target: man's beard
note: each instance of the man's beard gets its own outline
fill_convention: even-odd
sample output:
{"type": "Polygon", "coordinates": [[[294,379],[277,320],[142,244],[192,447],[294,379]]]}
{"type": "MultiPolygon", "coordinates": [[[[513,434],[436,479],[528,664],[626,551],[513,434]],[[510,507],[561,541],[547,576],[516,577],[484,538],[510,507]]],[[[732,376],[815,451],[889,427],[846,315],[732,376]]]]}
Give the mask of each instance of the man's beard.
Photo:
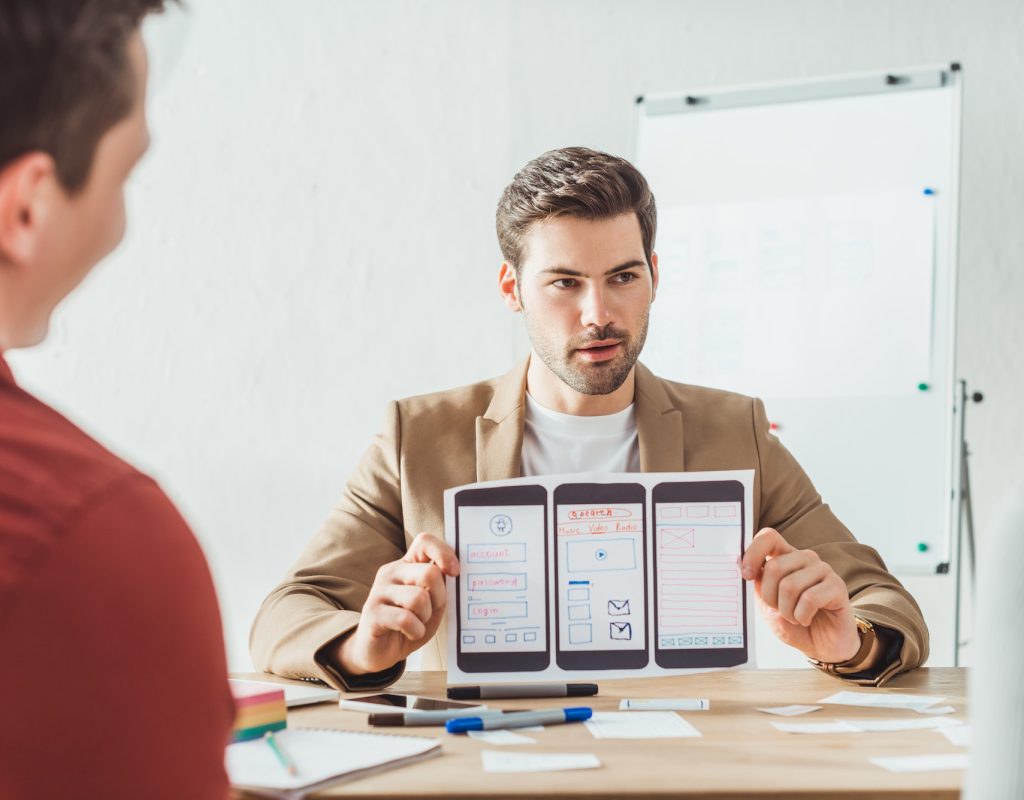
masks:
{"type": "Polygon", "coordinates": [[[587,333],[572,339],[563,349],[546,338],[527,312],[526,319],[531,341],[535,350],[549,370],[573,390],[585,395],[608,395],[620,388],[628,377],[645,343],[648,326],[649,310],[638,321],[636,338],[610,324],[601,328],[593,327],[587,333]],[[576,358],[575,351],[592,342],[609,339],[619,340],[621,351],[615,358],[601,362],[586,362],[576,358]]]}

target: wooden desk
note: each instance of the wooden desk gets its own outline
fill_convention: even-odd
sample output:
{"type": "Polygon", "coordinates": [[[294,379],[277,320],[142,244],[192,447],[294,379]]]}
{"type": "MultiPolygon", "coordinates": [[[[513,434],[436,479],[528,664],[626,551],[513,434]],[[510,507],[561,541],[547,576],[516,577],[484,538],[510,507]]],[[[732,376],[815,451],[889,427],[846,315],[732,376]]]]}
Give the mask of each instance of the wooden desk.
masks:
{"type": "MultiPolygon", "coordinates": [[[[768,723],[782,718],[755,711],[756,706],[811,704],[849,686],[815,670],[739,671],[678,677],[603,681],[599,697],[568,700],[488,701],[489,707],[559,707],[565,705],[589,705],[596,710],[617,710],[620,698],[667,697],[705,697],[711,699],[711,711],[681,713],[704,735],[700,739],[596,740],[582,724],[555,725],[530,735],[538,744],[509,747],[517,752],[568,752],[597,754],[604,766],[599,769],[548,773],[490,774],[482,771],[480,750],[502,749],[436,728],[369,729],[365,714],[341,710],[331,703],[299,708],[289,713],[289,725],[382,731],[442,738],[443,756],[373,775],[312,795],[316,797],[375,798],[510,798],[533,797],[584,798],[804,798],[958,798],[962,772],[894,774],[872,764],[871,757],[964,752],[933,730],[878,733],[802,735],[779,732],[768,723]]],[[[878,692],[906,692],[944,696],[958,709],[954,717],[966,719],[964,669],[920,669],[899,678],[878,692]]],[[[443,672],[408,673],[391,690],[444,698],[445,676],[443,672]]],[[[822,721],[838,718],[916,717],[915,712],[832,706],[795,720],[822,721]]],[[[266,675],[247,674],[234,676],[269,679],[266,675]]]]}

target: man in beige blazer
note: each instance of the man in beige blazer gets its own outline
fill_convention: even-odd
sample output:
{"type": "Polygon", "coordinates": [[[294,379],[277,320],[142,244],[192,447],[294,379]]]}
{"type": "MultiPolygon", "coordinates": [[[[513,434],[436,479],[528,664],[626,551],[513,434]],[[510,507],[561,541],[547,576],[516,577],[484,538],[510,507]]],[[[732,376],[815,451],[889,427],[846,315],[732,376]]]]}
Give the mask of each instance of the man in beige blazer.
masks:
{"type": "Polygon", "coordinates": [[[443,539],[443,490],[463,484],[528,475],[579,472],[755,470],[752,514],[758,532],[739,565],[774,633],[825,670],[863,685],[878,685],[926,660],[929,636],[919,608],[872,548],[859,544],[823,502],[798,463],[772,434],[761,401],[741,395],[661,380],[638,362],[658,281],[655,201],[642,175],[625,160],[581,147],[545,153],[518,172],[498,203],[497,230],[504,258],[498,285],[507,307],[524,315],[532,346],[531,356],[501,378],[390,404],[384,426],[350,480],[339,504],[282,583],[269,594],[254,621],[250,645],[256,667],[287,677],[318,678],[343,689],[378,689],[399,678],[407,655],[423,647],[423,669],[445,668],[445,575],[458,575],[459,561],[443,539]]]}

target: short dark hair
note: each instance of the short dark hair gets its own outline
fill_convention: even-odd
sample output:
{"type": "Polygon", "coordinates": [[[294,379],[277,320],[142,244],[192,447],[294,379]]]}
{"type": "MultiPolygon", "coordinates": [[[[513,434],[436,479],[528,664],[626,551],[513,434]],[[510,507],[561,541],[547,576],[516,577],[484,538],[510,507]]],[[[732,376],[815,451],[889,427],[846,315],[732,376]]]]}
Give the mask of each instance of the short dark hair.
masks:
{"type": "Polygon", "coordinates": [[[503,257],[518,271],[524,256],[524,234],[535,223],[552,217],[569,216],[593,220],[605,219],[629,212],[635,213],[640,226],[646,259],[650,268],[657,227],[655,198],[642,174],[625,159],[584,147],[568,147],[547,152],[531,161],[518,171],[502,195],[497,206],[496,225],[498,238],[503,257]]]}
{"type": "Polygon", "coordinates": [[[26,153],[37,151],[47,152],[55,161],[58,180],[71,193],[83,187],[88,178],[98,142],[107,131],[131,112],[135,88],[127,55],[127,42],[148,13],[162,11],[167,0],[4,0],[0,5],[0,169],[26,153]]]}

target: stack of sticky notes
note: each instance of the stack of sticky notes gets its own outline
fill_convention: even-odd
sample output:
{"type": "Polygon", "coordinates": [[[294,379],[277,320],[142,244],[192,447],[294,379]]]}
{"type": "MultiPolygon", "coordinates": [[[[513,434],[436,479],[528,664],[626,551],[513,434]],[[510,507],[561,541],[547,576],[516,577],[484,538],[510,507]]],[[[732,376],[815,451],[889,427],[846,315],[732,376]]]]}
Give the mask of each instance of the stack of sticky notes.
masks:
{"type": "Polygon", "coordinates": [[[267,685],[247,684],[237,684],[232,681],[231,690],[235,701],[236,713],[232,734],[232,742],[245,741],[263,736],[266,732],[285,729],[287,712],[284,689],[267,685]]]}

